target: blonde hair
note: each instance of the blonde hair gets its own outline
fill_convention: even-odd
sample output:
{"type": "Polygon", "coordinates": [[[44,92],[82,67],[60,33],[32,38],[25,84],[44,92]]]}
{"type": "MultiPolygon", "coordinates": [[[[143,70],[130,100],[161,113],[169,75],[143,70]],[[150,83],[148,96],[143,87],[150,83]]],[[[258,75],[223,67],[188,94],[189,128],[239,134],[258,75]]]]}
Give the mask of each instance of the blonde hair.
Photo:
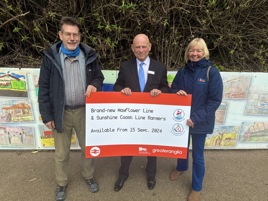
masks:
{"type": "Polygon", "coordinates": [[[205,42],[202,38],[196,38],[192,40],[187,47],[185,51],[184,59],[186,63],[187,63],[187,62],[189,59],[189,50],[195,46],[199,46],[202,50],[204,54],[203,58],[206,58],[208,61],[209,57],[209,51],[205,42]]]}

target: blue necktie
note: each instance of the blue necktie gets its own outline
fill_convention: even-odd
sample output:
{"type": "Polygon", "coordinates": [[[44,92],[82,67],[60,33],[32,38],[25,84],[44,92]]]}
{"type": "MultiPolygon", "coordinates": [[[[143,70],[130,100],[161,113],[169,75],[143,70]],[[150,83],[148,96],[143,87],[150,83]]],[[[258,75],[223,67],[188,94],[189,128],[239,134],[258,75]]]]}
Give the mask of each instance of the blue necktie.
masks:
{"type": "Polygon", "coordinates": [[[145,83],[144,71],[143,66],[144,63],[140,63],[139,66],[139,73],[138,71],[139,77],[139,81],[141,92],[143,92],[144,91],[145,83]]]}

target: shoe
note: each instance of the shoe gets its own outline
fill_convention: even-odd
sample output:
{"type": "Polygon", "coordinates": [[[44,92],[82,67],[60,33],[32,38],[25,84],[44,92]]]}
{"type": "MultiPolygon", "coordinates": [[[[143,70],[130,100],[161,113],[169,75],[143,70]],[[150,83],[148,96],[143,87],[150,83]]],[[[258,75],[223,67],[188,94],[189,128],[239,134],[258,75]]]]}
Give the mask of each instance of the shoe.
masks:
{"type": "Polygon", "coordinates": [[[175,169],[173,170],[172,170],[169,176],[169,180],[174,181],[178,179],[183,172],[184,171],[178,171],[175,169]]]}
{"type": "Polygon", "coordinates": [[[114,191],[119,191],[123,186],[126,179],[126,178],[119,177],[116,182],[114,186],[114,191]]]}
{"type": "Polygon", "coordinates": [[[155,186],[156,182],[155,178],[148,178],[147,183],[148,189],[152,190],[155,186]]]}
{"type": "Polygon", "coordinates": [[[99,187],[95,179],[93,178],[89,179],[87,179],[86,182],[90,191],[93,193],[97,192],[99,189],[99,187]]]}
{"type": "Polygon", "coordinates": [[[200,192],[192,190],[188,197],[188,201],[200,201],[200,196],[201,192],[199,191],[200,192]]]}
{"type": "Polygon", "coordinates": [[[67,185],[65,186],[61,186],[57,185],[56,189],[55,198],[56,201],[63,201],[65,200],[67,195],[66,191],[67,185]]]}

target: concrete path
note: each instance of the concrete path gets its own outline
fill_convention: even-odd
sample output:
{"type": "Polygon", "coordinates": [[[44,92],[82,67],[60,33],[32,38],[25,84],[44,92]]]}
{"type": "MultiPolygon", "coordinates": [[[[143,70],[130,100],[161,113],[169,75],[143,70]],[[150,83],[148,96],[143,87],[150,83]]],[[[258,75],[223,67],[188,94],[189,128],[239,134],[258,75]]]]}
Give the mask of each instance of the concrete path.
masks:
{"type": "MultiPolygon", "coordinates": [[[[169,173],[175,166],[177,160],[168,158],[158,158],[158,170],[156,179],[157,181],[156,187],[152,190],[147,189],[145,173],[146,157],[134,157],[130,169],[130,175],[123,188],[118,192],[114,192],[113,187],[118,175],[118,170],[120,163],[120,157],[100,158],[95,160],[95,175],[100,187],[100,191],[94,194],[89,192],[86,185],[82,179],[80,172],[80,151],[71,151],[70,180],[67,191],[67,197],[66,201],[186,201],[191,185],[191,170],[183,174],[179,180],[171,182],[168,178],[169,173]]],[[[268,150],[206,150],[206,172],[202,194],[202,201],[268,201],[268,150]]],[[[54,151],[42,151],[35,153],[28,151],[0,151],[0,201],[53,201],[55,188],[56,184],[54,178],[54,151]]]]}

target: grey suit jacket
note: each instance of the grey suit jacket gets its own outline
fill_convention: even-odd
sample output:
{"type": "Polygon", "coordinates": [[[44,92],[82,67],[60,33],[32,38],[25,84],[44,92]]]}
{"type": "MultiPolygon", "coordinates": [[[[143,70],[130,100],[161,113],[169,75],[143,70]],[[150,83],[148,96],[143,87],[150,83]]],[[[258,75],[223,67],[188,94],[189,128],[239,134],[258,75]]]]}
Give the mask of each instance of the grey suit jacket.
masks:
{"type": "MultiPolygon", "coordinates": [[[[140,92],[141,90],[139,84],[139,80],[138,76],[136,58],[133,58],[122,63],[122,64],[119,71],[118,77],[115,83],[114,87],[114,91],[120,91],[126,87],[130,88],[132,92],[140,92]]],[[[161,90],[161,92],[165,93],[169,93],[170,89],[168,85],[167,78],[167,71],[165,66],[161,63],[151,58],[150,59],[149,71],[152,73],[148,73],[148,77],[144,90],[144,92],[149,92],[153,89],[157,89],[161,90]]]]}

